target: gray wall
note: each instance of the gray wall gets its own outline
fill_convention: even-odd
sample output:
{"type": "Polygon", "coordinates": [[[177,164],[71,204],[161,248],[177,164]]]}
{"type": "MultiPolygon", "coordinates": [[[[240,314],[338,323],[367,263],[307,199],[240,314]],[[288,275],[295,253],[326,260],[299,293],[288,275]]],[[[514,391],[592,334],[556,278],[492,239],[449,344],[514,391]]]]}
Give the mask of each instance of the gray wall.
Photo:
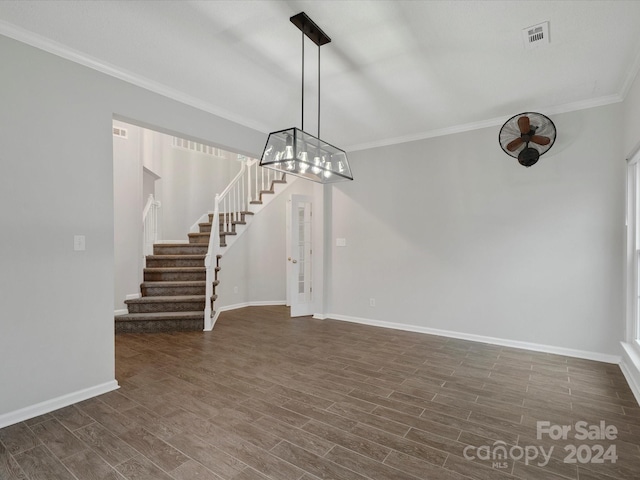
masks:
{"type": "Polygon", "coordinates": [[[7,38],[0,35],[0,62],[2,69],[0,96],[0,160],[3,170],[0,180],[0,246],[0,304],[3,310],[0,340],[0,419],[18,410],[43,402],[56,402],[66,395],[72,400],[92,389],[111,384],[114,379],[113,299],[114,295],[114,217],[112,143],[111,125],[114,116],[152,125],[242,153],[259,152],[264,142],[264,135],[7,38]],[[86,235],[86,252],[73,252],[73,237],[76,233],[86,235]]]}
{"type": "Polygon", "coordinates": [[[114,209],[113,213],[114,245],[114,310],[126,309],[124,302],[126,295],[139,293],[139,286],[142,279],[142,230],[141,214],[143,207],[143,173],[141,153],[142,135],[142,129],[122,122],[114,122],[115,126],[128,129],[128,138],[113,137],[113,155],[114,209]]]}
{"type": "MultiPolygon", "coordinates": [[[[634,86],[626,103],[554,116],[559,132],[558,144],[531,169],[525,169],[499,151],[496,128],[351,153],[356,181],[329,187],[325,193],[327,216],[326,311],[350,317],[544,344],[578,350],[615,354],[623,333],[624,155],[640,139],[628,121],[640,119],[639,90],[634,86]],[[347,247],[335,248],[335,237],[347,238],[347,247]],[[369,298],[376,298],[376,308],[369,307],[369,298]]],[[[0,162],[4,168],[0,180],[0,303],[3,309],[0,340],[0,419],[16,410],[110,383],[114,378],[113,334],[114,254],[112,118],[129,119],[254,156],[262,150],[264,135],[0,36],[0,62],[3,67],[0,92],[0,162]],[[87,251],[74,253],[72,239],[74,234],[86,234],[87,251]]],[[[265,254],[265,271],[274,272],[273,288],[249,284],[247,267],[234,279],[223,264],[223,288],[250,285],[230,304],[283,295],[282,273],[272,270],[279,262],[265,254]]],[[[253,236],[237,242],[237,257],[261,256],[258,223],[253,236]]]]}
{"type": "Polygon", "coordinates": [[[332,239],[346,237],[347,248],[331,247],[329,314],[414,326],[606,354],[618,354],[618,343],[623,337],[623,265],[625,170],[622,143],[622,104],[614,105],[553,116],[558,130],[558,144],[533,167],[526,169],[502,152],[498,144],[498,127],[352,153],[350,157],[356,181],[335,186],[332,197],[332,239]],[[376,298],[376,308],[369,307],[369,298],[376,298]]]}

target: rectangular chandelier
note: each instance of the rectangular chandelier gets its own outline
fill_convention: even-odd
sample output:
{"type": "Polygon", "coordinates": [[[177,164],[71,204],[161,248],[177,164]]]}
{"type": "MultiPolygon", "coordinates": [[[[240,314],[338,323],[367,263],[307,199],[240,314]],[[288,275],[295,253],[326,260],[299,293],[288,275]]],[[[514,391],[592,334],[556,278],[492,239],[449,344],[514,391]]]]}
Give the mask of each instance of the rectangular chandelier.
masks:
{"type": "Polygon", "coordinates": [[[346,152],[325,142],[324,141],[297,128],[292,128],[270,133],[259,165],[321,183],[331,183],[346,180],[354,180],[347,159],[346,152]]]}
{"type": "Polygon", "coordinates": [[[289,19],[302,31],[302,126],[301,130],[295,127],[270,133],[260,161],[260,166],[276,170],[320,183],[330,183],[347,180],[354,180],[348,161],[346,152],[320,139],[320,46],[332,41],[303,11],[289,19]],[[318,47],[318,135],[314,136],[304,131],[304,36],[311,39],[318,47]]]}

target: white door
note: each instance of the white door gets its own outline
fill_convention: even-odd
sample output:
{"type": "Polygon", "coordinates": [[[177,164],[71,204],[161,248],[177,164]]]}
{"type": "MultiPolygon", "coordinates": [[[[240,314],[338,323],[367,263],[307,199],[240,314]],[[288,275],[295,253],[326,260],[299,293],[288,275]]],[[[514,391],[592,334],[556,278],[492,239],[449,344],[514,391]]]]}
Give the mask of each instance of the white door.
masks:
{"type": "Polygon", "coordinates": [[[290,304],[292,317],[314,314],[314,301],[312,279],[313,270],[312,229],[312,197],[300,195],[292,195],[288,214],[290,219],[290,250],[288,255],[287,282],[288,293],[287,297],[290,304]]]}

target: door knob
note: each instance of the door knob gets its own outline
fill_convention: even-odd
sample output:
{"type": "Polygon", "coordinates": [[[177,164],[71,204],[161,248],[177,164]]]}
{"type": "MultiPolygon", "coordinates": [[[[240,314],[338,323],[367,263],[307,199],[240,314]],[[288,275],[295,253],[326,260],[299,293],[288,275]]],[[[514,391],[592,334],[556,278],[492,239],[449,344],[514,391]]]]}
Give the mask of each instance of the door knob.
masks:
{"type": "Polygon", "coordinates": [[[297,262],[298,261],[294,259],[293,261],[292,259],[292,263],[296,264],[297,262]]]}
{"type": "Polygon", "coordinates": [[[291,261],[292,260],[291,257],[288,257],[288,261],[291,261]]]}

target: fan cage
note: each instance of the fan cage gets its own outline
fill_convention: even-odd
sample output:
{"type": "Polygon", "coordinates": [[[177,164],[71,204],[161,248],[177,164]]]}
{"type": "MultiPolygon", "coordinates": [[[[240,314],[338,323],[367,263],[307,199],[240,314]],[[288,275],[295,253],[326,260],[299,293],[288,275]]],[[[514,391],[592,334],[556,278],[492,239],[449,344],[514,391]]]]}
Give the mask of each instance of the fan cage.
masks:
{"type": "Polygon", "coordinates": [[[513,116],[504,123],[499,133],[499,142],[502,149],[505,153],[514,158],[518,158],[519,153],[527,147],[526,142],[519,146],[516,150],[512,151],[507,150],[507,146],[511,141],[522,136],[517,122],[520,117],[525,116],[529,117],[531,127],[536,127],[535,134],[548,137],[552,141],[547,145],[539,145],[533,142],[528,143],[528,147],[535,148],[541,156],[546,153],[553,145],[556,139],[556,129],[555,125],[551,119],[545,115],[537,112],[524,112],[513,116]]]}

